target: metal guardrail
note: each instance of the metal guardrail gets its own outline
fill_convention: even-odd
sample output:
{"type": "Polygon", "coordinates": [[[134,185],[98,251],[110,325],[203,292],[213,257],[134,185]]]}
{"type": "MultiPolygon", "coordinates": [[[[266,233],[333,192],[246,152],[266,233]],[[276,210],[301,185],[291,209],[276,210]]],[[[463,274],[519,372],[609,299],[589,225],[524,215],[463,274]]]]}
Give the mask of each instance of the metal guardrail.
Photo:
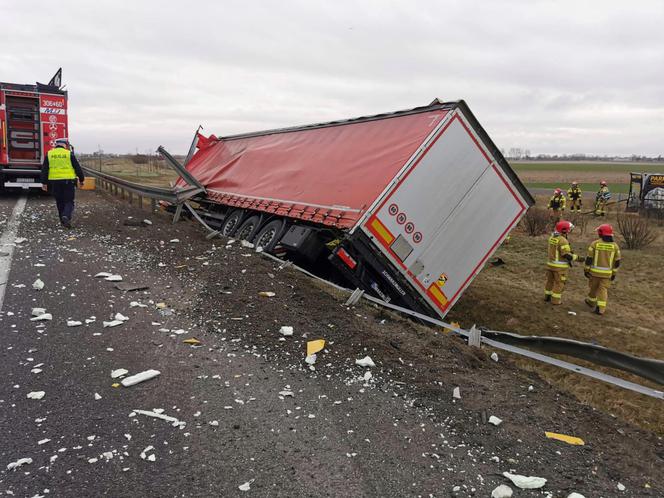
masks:
{"type": "Polygon", "coordinates": [[[83,171],[88,175],[98,179],[101,187],[123,197],[127,194],[130,202],[133,202],[133,197],[135,193],[140,206],[142,206],[143,198],[147,198],[151,199],[152,210],[156,210],[156,201],[161,200],[176,204],[180,204],[205,190],[203,188],[195,186],[179,189],[149,186],[136,183],[105,173],[90,168],[86,166],[82,166],[83,171]]]}

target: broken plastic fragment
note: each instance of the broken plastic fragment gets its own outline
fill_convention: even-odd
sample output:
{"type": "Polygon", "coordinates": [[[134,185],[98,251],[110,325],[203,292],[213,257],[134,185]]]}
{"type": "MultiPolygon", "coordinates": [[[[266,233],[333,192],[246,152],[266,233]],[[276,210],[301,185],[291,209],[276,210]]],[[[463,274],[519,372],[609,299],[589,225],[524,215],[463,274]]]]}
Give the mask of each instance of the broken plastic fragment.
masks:
{"type": "Polygon", "coordinates": [[[118,282],[123,280],[122,276],[118,275],[112,275],[105,277],[106,282],[107,281],[114,282],[118,282]]]}
{"type": "Polygon", "coordinates": [[[102,398],[102,396],[97,393],[94,393],[94,399],[97,400],[101,400],[102,398]]]}
{"type": "Polygon", "coordinates": [[[456,399],[461,399],[460,390],[460,388],[459,387],[455,387],[453,390],[453,398],[456,399]]]}
{"type": "Polygon", "coordinates": [[[626,488],[623,484],[619,482],[617,485],[617,489],[620,491],[625,491],[626,489],[626,488]]]}
{"type": "Polygon", "coordinates": [[[52,320],[52,318],[53,318],[51,313],[44,313],[44,314],[37,316],[34,317],[29,320],[33,321],[39,321],[52,320]]]}
{"type": "Polygon", "coordinates": [[[8,464],[7,466],[7,470],[14,470],[23,465],[30,464],[34,461],[30,458],[21,458],[17,460],[8,464]]]}
{"type": "Polygon", "coordinates": [[[32,285],[33,289],[40,290],[42,290],[43,289],[45,284],[44,283],[41,279],[38,278],[38,279],[34,281],[32,285]]]}
{"type": "Polygon", "coordinates": [[[576,437],[563,434],[556,433],[550,432],[545,432],[546,437],[548,438],[562,441],[572,445],[584,445],[585,443],[583,439],[576,437]]]}
{"type": "Polygon", "coordinates": [[[128,370],[121,368],[119,369],[113,370],[111,373],[111,378],[115,379],[116,378],[126,375],[128,372],[128,370]]]}
{"type": "Polygon", "coordinates": [[[259,296],[264,297],[273,297],[277,294],[271,291],[262,291],[258,293],[259,296]]]}
{"type": "Polygon", "coordinates": [[[74,327],[82,325],[82,321],[68,320],[66,323],[68,327],[74,327]]]}
{"type": "Polygon", "coordinates": [[[567,497],[568,498],[585,498],[585,496],[581,494],[575,492],[571,492],[567,497]]]}
{"type": "Polygon", "coordinates": [[[253,483],[255,479],[251,479],[251,480],[244,483],[238,487],[238,489],[244,492],[245,491],[249,491],[250,489],[251,484],[253,483]]]}
{"type": "Polygon", "coordinates": [[[365,358],[355,360],[355,364],[362,367],[374,367],[376,366],[372,359],[368,356],[363,357],[365,358]]]}
{"type": "Polygon", "coordinates": [[[111,273],[105,272],[100,272],[96,274],[93,276],[96,278],[108,277],[112,275],[111,273]]]}
{"type": "Polygon", "coordinates": [[[530,476],[525,476],[516,474],[512,474],[508,472],[503,472],[503,475],[510,480],[511,480],[514,485],[521,489],[537,489],[542,487],[546,484],[547,480],[545,478],[530,476]]]}
{"type": "Polygon", "coordinates": [[[35,307],[37,308],[32,308],[32,310],[31,312],[32,316],[38,316],[42,315],[46,313],[46,309],[44,308],[39,308],[35,307]]]}
{"type": "Polygon", "coordinates": [[[493,490],[491,494],[491,498],[511,498],[513,495],[513,491],[508,485],[501,484],[493,490]]]}
{"type": "Polygon", "coordinates": [[[18,237],[20,238],[16,238],[14,242],[16,243],[14,244],[21,244],[28,240],[29,239],[22,237],[18,237]]]}
{"type": "Polygon", "coordinates": [[[490,357],[494,362],[498,362],[499,360],[498,354],[495,352],[493,352],[490,357]]]}
{"type": "Polygon", "coordinates": [[[121,381],[121,384],[125,387],[129,387],[134,385],[151,379],[156,377],[160,375],[160,371],[152,369],[144,371],[126,378],[121,381]]]}
{"type": "Polygon", "coordinates": [[[125,316],[118,312],[118,313],[115,314],[114,319],[117,320],[124,322],[129,320],[129,317],[125,316]]]}
{"type": "Polygon", "coordinates": [[[314,355],[310,355],[306,356],[305,361],[307,364],[311,365],[315,364],[316,360],[316,354],[312,354],[314,355]]]}
{"type": "Polygon", "coordinates": [[[280,396],[287,397],[293,397],[294,395],[295,394],[291,391],[287,390],[283,390],[278,393],[280,396]]]}
{"type": "Polygon", "coordinates": [[[502,423],[502,419],[501,419],[493,415],[489,417],[488,422],[496,426],[500,425],[502,423]]]}
{"type": "Polygon", "coordinates": [[[43,391],[34,391],[27,394],[27,398],[30,399],[40,400],[45,396],[45,392],[43,391]]]}
{"type": "Polygon", "coordinates": [[[292,336],[293,334],[293,327],[291,326],[282,326],[279,331],[280,334],[284,336],[292,336]]]}
{"type": "Polygon", "coordinates": [[[372,374],[371,371],[366,371],[363,376],[363,380],[366,382],[367,382],[372,378],[372,374]]]}
{"type": "Polygon", "coordinates": [[[130,307],[137,307],[144,308],[148,306],[146,305],[136,301],[132,301],[131,303],[130,301],[130,307]]]}
{"type": "Polygon", "coordinates": [[[104,328],[109,327],[114,327],[120,325],[122,325],[124,322],[120,320],[114,320],[110,321],[103,321],[103,326],[104,328]]]}
{"type": "Polygon", "coordinates": [[[191,345],[200,345],[201,343],[202,342],[195,338],[191,338],[183,340],[183,344],[184,343],[191,345]]]}
{"type": "Polygon", "coordinates": [[[144,415],[149,417],[156,418],[170,422],[173,426],[184,425],[185,423],[181,421],[174,417],[166,415],[156,410],[150,411],[136,409],[133,413],[144,415]]]}
{"type": "Polygon", "coordinates": [[[307,356],[310,356],[321,351],[325,346],[325,340],[323,339],[316,339],[318,340],[308,341],[307,344],[307,356]]]}

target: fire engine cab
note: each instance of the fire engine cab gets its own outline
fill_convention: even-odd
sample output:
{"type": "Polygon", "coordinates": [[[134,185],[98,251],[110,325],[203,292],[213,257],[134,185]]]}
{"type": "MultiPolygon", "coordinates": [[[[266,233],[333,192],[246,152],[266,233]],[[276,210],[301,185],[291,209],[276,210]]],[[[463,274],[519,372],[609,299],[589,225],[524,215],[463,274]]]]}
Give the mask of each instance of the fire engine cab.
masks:
{"type": "Polygon", "coordinates": [[[61,69],[59,69],[48,84],[37,83],[33,85],[0,82],[0,187],[16,187],[25,189],[41,187],[40,178],[41,165],[47,152],[55,146],[55,139],[68,137],[67,106],[67,92],[61,88],[61,69]]]}

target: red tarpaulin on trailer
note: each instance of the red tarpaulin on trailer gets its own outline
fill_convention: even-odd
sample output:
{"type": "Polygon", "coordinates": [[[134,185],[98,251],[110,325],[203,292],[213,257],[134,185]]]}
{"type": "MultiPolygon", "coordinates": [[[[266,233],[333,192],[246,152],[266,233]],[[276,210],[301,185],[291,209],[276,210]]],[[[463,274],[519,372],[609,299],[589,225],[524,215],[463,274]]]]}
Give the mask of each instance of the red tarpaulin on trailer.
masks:
{"type": "MultiPolygon", "coordinates": [[[[274,132],[256,136],[222,138],[205,148],[199,149],[187,165],[187,169],[205,186],[209,200],[228,205],[259,210],[344,228],[352,227],[408,160],[446,114],[447,110],[437,109],[411,114],[399,115],[366,121],[350,122],[316,128],[274,132]]],[[[178,185],[185,186],[181,179],[178,185]]]]}

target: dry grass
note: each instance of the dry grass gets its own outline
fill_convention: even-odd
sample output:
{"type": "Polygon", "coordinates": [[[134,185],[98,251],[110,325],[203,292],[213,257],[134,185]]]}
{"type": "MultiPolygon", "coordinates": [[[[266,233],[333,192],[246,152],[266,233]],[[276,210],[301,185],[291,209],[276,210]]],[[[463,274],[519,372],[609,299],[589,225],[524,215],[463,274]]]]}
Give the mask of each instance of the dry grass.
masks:
{"type": "MultiPolygon", "coordinates": [[[[114,175],[129,181],[152,186],[162,186],[167,187],[178,178],[174,170],[166,165],[165,161],[151,161],[146,164],[142,164],[134,162],[134,156],[122,156],[120,157],[108,157],[102,159],[101,168],[102,172],[114,175]]],[[[99,159],[88,159],[82,161],[84,165],[93,169],[100,170],[99,159]]]]}
{"type": "MultiPolygon", "coordinates": [[[[664,359],[664,325],[661,318],[661,307],[664,300],[664,280],[657,276],[657,270],[662,268],[661,256],[664,251],[664,242],[661,236],[648,248],[636,251],[622,248],[623,262],[617,279],[610,290],[606,316],[593,315],[583,301],[587,291],[587,282],[583,275],[582,266],[577,264],[571,271],[568,285],[563,296],[563,306],[555,307],[543,302],[543,292],[547,236],[529,237],[522,233],[514,233],[509,245],[503,245],[497,254],[508,264],[498,268],[487,268],[481,273],[449,315],[449,319],[458,321],[466,327],[475,323],[522,334],[549,335],[596,342],[607,347],[641,356],[664,359]],[[577,312],[576,316],[568,315],[568,311],[577,312]]],[[[619,389],[583,376],[518,358],[517,363],[525,368],[535,370],[553,384],[572,393],[585,402],[649,429],[664,433],[664,412],[661,401],[619,389]]],[[[584,255],[588,244],[595,238],[594,228],[600,223],[590,216],[587,233],[573,232],[569,238],[574,251],[584,255]]],[[[616,370],[604,369],[609,373],[662,390],[662,386],[658,386],[616,370]]],[[[615,215],[601,221],[616,224],[615,215]]],[[[664,234],[664,229],[657,227],[660,234],[664,234]]]]}

